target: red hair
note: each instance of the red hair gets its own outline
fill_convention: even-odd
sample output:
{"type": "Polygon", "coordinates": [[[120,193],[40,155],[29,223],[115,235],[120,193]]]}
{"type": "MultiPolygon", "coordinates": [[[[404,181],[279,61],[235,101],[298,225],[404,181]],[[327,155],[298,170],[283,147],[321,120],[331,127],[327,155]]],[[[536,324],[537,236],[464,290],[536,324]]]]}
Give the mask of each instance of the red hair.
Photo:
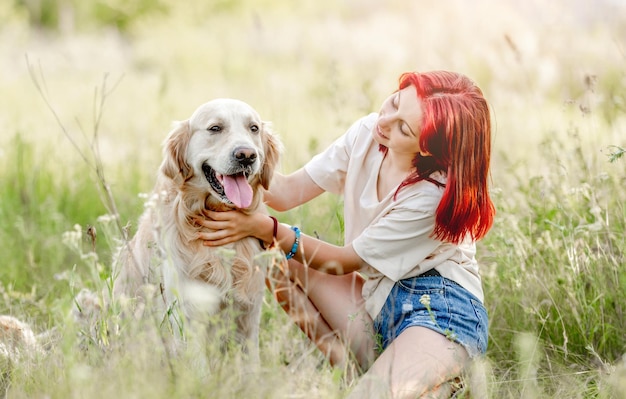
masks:
{"type": "Polygon", "coordinates": [[[423,116],[421,124],[420,149],[430,155],[424,156],[418,154],[414,160],[415,171],[400,185],[398,189],[422,180],[427,180],[437,184],[430,176],[433,172],[440,171],[447,175],[447,180],[442,198],[436,211],[436,220],[433,236],[443,241],[459,243],[469,236],[472,240],[477,240],[485,236],[493,224],[495,209],[488,192],[488,182],[491,147],[491,127],[489,107],[481,91],[470,79],[463,75],[445,71],[436,71],[425,73],[406,73],[400,76],[399,90],[413,84],[421,101],[423,116]]]}

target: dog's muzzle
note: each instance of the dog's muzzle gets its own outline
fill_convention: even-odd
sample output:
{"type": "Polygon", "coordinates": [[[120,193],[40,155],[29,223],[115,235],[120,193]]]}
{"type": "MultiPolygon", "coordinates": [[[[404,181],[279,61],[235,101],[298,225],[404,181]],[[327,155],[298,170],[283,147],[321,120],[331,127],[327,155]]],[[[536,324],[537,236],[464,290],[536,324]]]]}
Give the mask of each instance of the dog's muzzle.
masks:
{"type": "Polygon", "coordinates": [[[256,152],[253,157],[247,155],[243,156],[241,160],[237,161],[238,167],[236,172],[227,174],[218,174],[206,161],[202,166],[205,177],[212,189],[222,202],[232,204],[238,208],[247,208],[251,205],[253,197],[253,190],[248,181],[249,176],[253,170],[252,166],[256,160],[256,152]]]}

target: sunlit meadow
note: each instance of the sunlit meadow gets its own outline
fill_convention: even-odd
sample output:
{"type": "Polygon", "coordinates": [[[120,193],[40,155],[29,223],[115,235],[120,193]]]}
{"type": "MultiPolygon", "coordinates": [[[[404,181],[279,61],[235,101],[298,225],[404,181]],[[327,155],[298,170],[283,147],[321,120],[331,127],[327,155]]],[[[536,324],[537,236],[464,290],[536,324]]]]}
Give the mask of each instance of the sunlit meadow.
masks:
{"type": "MultiPolygon", "coordinates": [[[[449,69],[464,73],[476,81],[492,105],[493,122],[492,193],[498,212],[495,226],[478,248],[491,323],[488,355],[469,370],[460,397],[487,398],[621,398],[626,390],[626,157],[621,157],[626,146],[626,4],[619,0],[532,1],[321,0],[193,1],[156,0],[126,1],[19,0],[0,3],[0,310],[27,322],[39,336],[42,351],[0,362],[0,398],[210,397],[215,398],[342,398],[353,383],[347,371],[332,369],[268,296],[264,307],[261,337],[261,367],[251,370],[236,352],[223,354],[208,344],[207,351],[215,363],[210,374],[203,374],[187,356],[170,354],[157,320],[148,318],[142,325],[127,322],[111,310],[85,331],[71,316],[74,296],[84,288],[97,291],[106,287],[111,258],[125,226],[132,231],[152,185],[161,157],[161,144],[174,120],[186,119],[198,105],[216,97],[236,97],[253,105],[274,127],[284,143],[281,171],[292,172],[343,132],[357,118],[374,110],[395,87],[400,73],[411,70],[449,69]]],[[[342,243],[341,200],[325,195],[309,205],[277,216],[333,243],[342,243]]]]}

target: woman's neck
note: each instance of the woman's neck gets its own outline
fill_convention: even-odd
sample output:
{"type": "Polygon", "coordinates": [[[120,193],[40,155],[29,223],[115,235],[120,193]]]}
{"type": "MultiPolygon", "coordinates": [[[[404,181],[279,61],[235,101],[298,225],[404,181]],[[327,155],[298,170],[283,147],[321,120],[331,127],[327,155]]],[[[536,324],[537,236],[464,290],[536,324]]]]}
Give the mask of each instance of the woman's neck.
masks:
{"type": "Polygon", "coordinates": [[[384,157],[383,162],[383,166],[390,171],[394,172],[401,175],[407,175],[415,169],[413,162],[415,155],[413,154],[400,154],[387,151],[384,157]]]}
{"type": "Polygon", "coordinates": [[[383,160],[378,176],[377,188],[379,201],[387,195],[388,195],[391,190],[395,190],[410,174],[414,169],[410,161],[409,162],[406,158],[390,156],[390,152],[387,152],[383,160]]]}

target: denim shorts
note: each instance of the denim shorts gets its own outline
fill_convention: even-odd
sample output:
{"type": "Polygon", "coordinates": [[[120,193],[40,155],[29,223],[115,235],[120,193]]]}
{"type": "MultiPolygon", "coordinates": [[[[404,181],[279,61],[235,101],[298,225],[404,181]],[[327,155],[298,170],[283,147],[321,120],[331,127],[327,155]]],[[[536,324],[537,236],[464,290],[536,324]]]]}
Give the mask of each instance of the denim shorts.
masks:
{"type": "Polygon", "coordinates": [[[467,290],[453,281],[440,276],[436,272],[426,276],[421,275],[413,278],[401,280],[395,284],[386,301],[381,311],[374,321],[374,331],[381,340],[380,345],[381,352],[401,333],[407,328],[413,326],[425,327],[440,333],[463,346],[472,358],[485,353],[487,348],[488,340],[488,318],[486,310],[481,301],[467,290]]]}

